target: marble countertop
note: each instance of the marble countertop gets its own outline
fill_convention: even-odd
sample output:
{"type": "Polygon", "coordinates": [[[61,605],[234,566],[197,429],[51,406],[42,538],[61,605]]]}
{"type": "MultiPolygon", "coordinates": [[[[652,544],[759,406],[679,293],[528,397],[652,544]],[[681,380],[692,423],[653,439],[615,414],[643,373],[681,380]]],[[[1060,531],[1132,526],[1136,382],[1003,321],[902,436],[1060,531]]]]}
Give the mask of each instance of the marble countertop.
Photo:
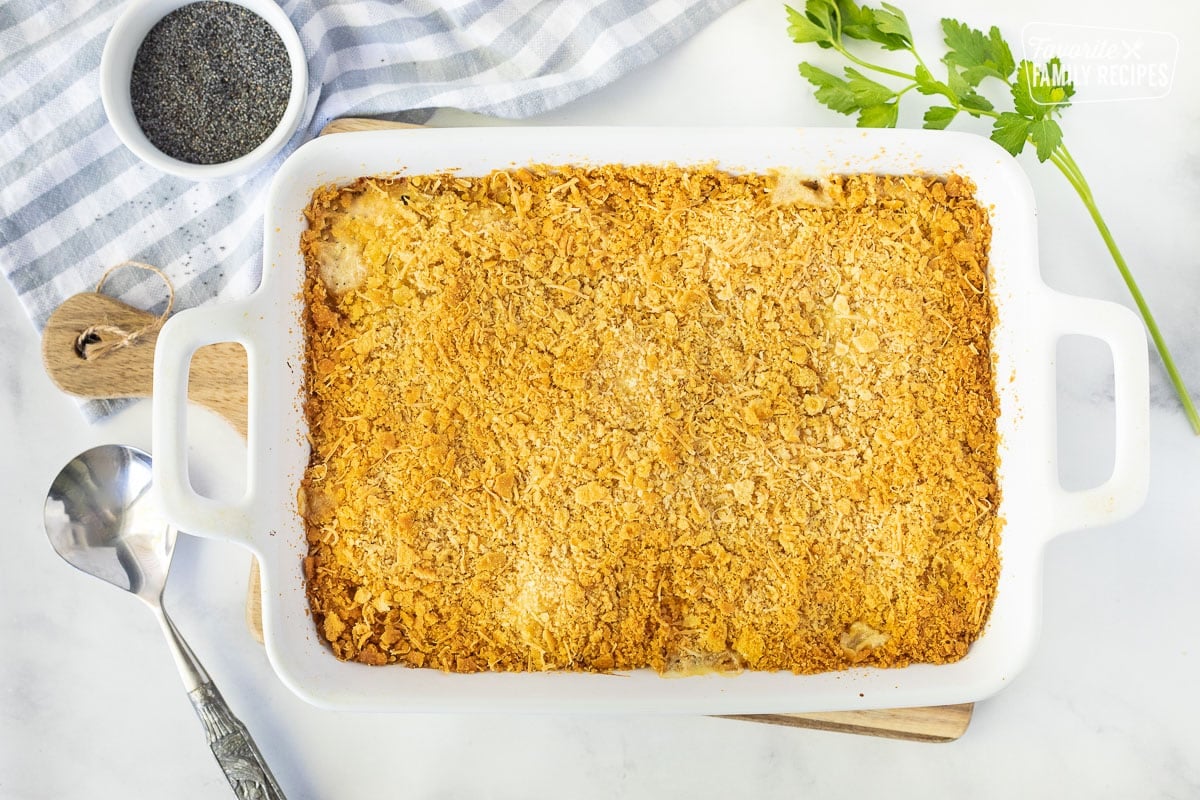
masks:
{"type": "MultiPolygon", "coordinates": [[[[460,797],[974,797],[1200,797],[1198,642],[1200,638],[1200,491],[1200,438],[1191,435],[1156,359],[1151,362],[1151,489],[1145,508],[1123,523],[1057,538],[1045,550],[1043,624],[1036,651],[1026,669],[1002,692],[979,703],[966,736],[951,744],[929,745],[699,717],[378,715],[328,712],[306,705],[280,684],[243,620],[249,557],[235,546],[183,537],[166,599],[172,614],[293,798],[460,797]]],[[[48,547],[41,523],[42,499],[53,476],[70,457],[96,443],[121,442],[150,447],[149,407],[143,403],[91,427],[42,372],[37,335],[5,283],[0,298],[0,505],[5,509],[4,557],[0,562],[0,796],[7,798],[229,797],[229,790],[209,753],[154,619],[132,598],[72,571],[48,547]]],[[[1116,0],[1017,0],[998,10],[974,0],[955,4],[957,15],[976,25],[998,24],[1013,40],[1026,22],[1080,22],[1174,32],[1180,54],[1170,96],[1160,99],[1078,105],[1067,113],[1066,135],[1173,348],[1183,376],[1200,392],[1200,224],[1200,144],[1193,133],[1200,118],[1200,10],[1169,0],[1142,0],[1135,21],[1116,0]]],[[[703,125],[716,124],[847,125],[815,104],[795,65],[825,55],[787,40],[781,2],[749,0],[656,64],[531,124],[703,125]]],[[[1059,446],[1062,484],[1074,489],[1102,481],[1113,463],[1111,360],[1098,342],[1070,336],[1059,349],[1059,446]]],[[[1057,172],[1022,156],[1038,197],[1042,272],[1054,289],[1131,304],[1083,207],[1057,172]]],[[[191,421],[196,456],[216,482],[237,481],[244,450],[236,434],[213,416],[196,410],[191,421]]],[[[937,3],[904,2],[924,51],[939,53],[937,3]]],[[[439,112],[432,124],[478,123],[456,112],[439,112]]],[[[919,113],[907,112],[901,124],[919,125],[919,113]]]]}

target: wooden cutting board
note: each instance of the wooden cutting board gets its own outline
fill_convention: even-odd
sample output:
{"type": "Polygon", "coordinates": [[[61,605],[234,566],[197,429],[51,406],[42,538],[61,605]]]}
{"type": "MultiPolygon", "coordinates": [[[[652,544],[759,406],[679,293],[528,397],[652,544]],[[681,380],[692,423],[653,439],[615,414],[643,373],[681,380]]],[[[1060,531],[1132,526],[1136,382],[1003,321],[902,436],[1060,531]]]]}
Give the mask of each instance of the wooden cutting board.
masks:
{"type": "MultiPolygon", "coordinates": [[[[155,321],[154,315],[141,311],[103,294],[87,293],[68,298],[49,318],[42,340],[43,363],[51,379],[66,393],[86,399],[148,398],[152,391],[152,369],[157,330],[149,330],[132,345],[112,350],[103,357],[85,361],[76,351],[80,334],[93,325],[110,325],[132,330],[146,327],[155,321]]],[[[973,703],[942,706],[880,710],[791,714],[729,715],[729,719],[927,742],[950,742],[965,734],[973,712],[973,703]]],[[[222,415],[244,438],[247,428],[246,412],[247,372],[245,353],[239,344],[225,343],[198,349],[190,366],[189,399],[222,415]]],[[[261,595],[257,563],[253,563],[247,597],[247,623],[258,640],[262,642],[261,595]]],[[[333,121],[323,130],[322,135],[350,131],[418,127],[410,125],[352,118],[333,121]]]]}

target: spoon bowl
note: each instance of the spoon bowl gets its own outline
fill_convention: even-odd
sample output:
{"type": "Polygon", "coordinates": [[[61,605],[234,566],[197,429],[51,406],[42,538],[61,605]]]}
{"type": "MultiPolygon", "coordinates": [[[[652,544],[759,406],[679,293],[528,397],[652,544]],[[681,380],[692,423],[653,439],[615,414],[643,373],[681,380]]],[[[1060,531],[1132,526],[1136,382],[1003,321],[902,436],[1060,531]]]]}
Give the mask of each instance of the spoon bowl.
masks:
{"type": "Polygon", "coordinates": [[[45,526],[50,543],[62,558],[80,570],[137,595],[148,602],[160,597],[166,581],[176,538],[175,531],[162,514],[152,492],[151,457],[137,448],[117,445],[102,445],[82,453],[66,465],[51,485],[44,508],[45,526]]]}
{"type": "Polygon", "coordinates": [[[72,566],[138,596],[152,610],[164,633],[190,699],[208,735],[208,743],[237,797],[282,800],[283,794],[244,724],[235,716],[161,605],[177,533],[160,509],[152,485],[152,462],[148,453],[123,445],[105,445],[90,449],[70,461],[52,482],[44,507],[45,530],[52,546],[72,566]]]}

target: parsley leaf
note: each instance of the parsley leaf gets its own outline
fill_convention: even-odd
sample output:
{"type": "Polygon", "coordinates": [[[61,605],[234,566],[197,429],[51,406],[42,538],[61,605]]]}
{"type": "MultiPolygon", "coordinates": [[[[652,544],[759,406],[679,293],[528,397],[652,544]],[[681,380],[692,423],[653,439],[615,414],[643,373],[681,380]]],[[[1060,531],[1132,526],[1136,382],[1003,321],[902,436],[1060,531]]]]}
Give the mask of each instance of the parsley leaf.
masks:
{"type": "Polygon", "coordinates": [[[898,119],[898,102],[892,102],[861,108],[856,127],[865,128],[891,128],[896,126],[898,119]]]}
{"type": "Polygon", "coordinates": [[[968,112],[977,118],[981,115],[975,111],[991,112],[994,108],[993,104],[985,97],[971,90],[962,93],[959,99],[960,103],[968,112]]]}
{"type": "Polygon", "coordinates": [[[995,120],[992,133],[990,138],[1014,156],[1019,155],[1025,145],[1032,122],[1021,114],[1012,112],[1002,112],[995,120]]]}
{"type": "Polygon", "coordinates": [[[1075,92],[1074,86],[1058,58],[1053,58],[1039,69],[1031,61],[1023,60],[1018,66],[1016,79],[1011,88],[1015,111],[1033,120],[1047,119],[1054,114],[1059,114],[1068,106],[1075,92]]]}
{"type": "Polygon", "coordinates": [[[981,115],[975,112],[989,112],[993,110],[994,106],[987,98],[977,93],[974,87],[968,83],[958,71],[956,67],[948,66],[947,71],[947,85],[950,91],[947,97],[965,109],[973,116],[977,118],[981,115]]]}
{"type": "Polygon", "coordinates": [[[906,17],[902,9],[883,1],[881,9],[874,11],[877,30],[884,34],[903,38],[910,46],[912,41],[912,33],[906,17]]]}
{"type": "Polygon", "coordinates": [[[806,12],[800,12],[790,6],[785,6],[789,22],[788,33],[795,43],[815,43],[823,47],[830,47],[835,39],[830,11],[826,3],[816,0],[809,0],[806,4],[806,12]]]}
{"type": "Polygon", "coordinates": [[[859,6],[852,0],[838,0],[837,6],[843,34],[852,38],[862,40],[869,40],[875,25],[874,13],[871,9],[864,6],[859,6]]]}
{"type": "Polygon", "coordinates": [[[997,27],[993,26],[987,35],[960,22],[952,19],[942,19],[942,27],[948,51],[942,60],[950,68],[959,72],[969,86],[976,87],[985,77],[995,77],[1006,81],[1016,67],[1011,50],[997,27]]]}
{"type": "Polygon", "coordinates": [[[918,91],[922,94],[927,95],[939,95],[953,99],[954,95],[948,85],[936,80],[929,71],[923,64],[917,64],[914,74],[918,91]]]}
{"type": "Polygon", "coordinates": [[[1061,128],[1055,120],[1048,118],[1030,122],[1029,131],[1029,137],[1035,145],[1038,159],[1043,162],[1048,160],[1061,143],[1063,138],[1063,133],[1061,128]]]}
{"type": "Polygon", "coordinates": [[[928,129],[943,130],[951,123],[958,113],[957,109],[951,107],[939,106],[932,106],[924,113],[924,127],[928,129]]]}
{"type": "Polygon", "coordinates": [[[870,79],[852,67],[845,67],[845,73],[849,80],[847,85],[855,97],[856,103],[861,107],[866,107],[879,105],[889,101],[896,96],[896,93],[886,86],[870,79]]]}
{"type": "MultiPolygon", "coordinates": [[[[833,110],[846,115],[872,108],[877,108],[895,100],[897,94],[886,86],[868,78],[858,71],[850,67],[845,68],[846,80],[807,63],[800,65],[799,69],[803,77],[818,88],[814,94],[817,100],[833,110]]],[[[867,117],[877,120],[882,112],[874,111],[867,117]]],[[[880,127],[880,125],[867,124],[863,127],[880,127]]]]}
{"type": "Polygon", "coordinates": [[[852,0],[837,0],[837,9],[841,22],[841,33],[850,38],[874,42],[889,50],[912,50],[912,37],[910,28],[904,13],[899,9],[887,3],[883,3],[883,9],[874,9],[858,5],[852,0]]]}
{"type": "Polygon", "coordinates": [[[831,109],[843,114],[851,114],[860,108],[847,81],[842,79],[808,63],[802,63],[799,67],[800,74],[816,87],[815,96],[817,100],[831,109]]]}
{"type": "Polygon", "coordinates": [[[1027,120],[1027,137],[1035,145],[1037,156],[1043,162],[1049,159],[1062,143],[1063,135],[1061,127],[1053,117],[1060,114],[1069,105],[1075,91],[1074,86],[1059,59],[1054,58],[1040,68],[1025,59],[1018,65],[1016,78],[1011,87],[1015,111],[1027,120]]]}

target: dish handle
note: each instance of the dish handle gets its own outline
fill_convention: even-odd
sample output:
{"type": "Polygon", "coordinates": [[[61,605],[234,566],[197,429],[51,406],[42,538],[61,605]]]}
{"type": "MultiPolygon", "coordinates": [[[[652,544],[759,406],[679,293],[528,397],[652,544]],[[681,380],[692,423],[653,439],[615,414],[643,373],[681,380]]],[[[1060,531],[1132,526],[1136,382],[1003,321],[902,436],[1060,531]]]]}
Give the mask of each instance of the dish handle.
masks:
{"type": "Polygon", "coordinates": [[[157,338],[153,372],[152,417],[153,478],[165,511],[171,522],[185,532],[202,536],[239,541],[255,550],[251,538],[255,527],[254,486],[255,482],[254,457],[262,432],[256,424],[253,405],[258,394],[257,387],[261,373],[256,362],[258,333],[256,329],[263,317],[246,301],[236,303],[223,303],[179,312],[165,323],[157,338]],[[203,496],[194,489],[189,477],[187,409],[189,372],[193,356],[200,347],[225,342],[236,342],[246,350],[249,404],[247,439],[251,461],[247,490],[238,501],[226,502],[203,496]]]}
{"type": "Polygon", "coordinates": [[[1053,336],[1052,347],[1064,335],[1083,335],[1099,339],[1110,348],[1113,364],[1115,432],[1114,463],[1111,475],[1096,487],[1069,491],[1062,488],[1055,474],[1052,483],[1054,532],[1062,532],[1113,523],[1132,515],[1146,500],[1149,482],[1149,387],[1147,345],[1141,322],[1132,311],[1115,303],[1055,293],[1046,316],[1053,336]]]}

